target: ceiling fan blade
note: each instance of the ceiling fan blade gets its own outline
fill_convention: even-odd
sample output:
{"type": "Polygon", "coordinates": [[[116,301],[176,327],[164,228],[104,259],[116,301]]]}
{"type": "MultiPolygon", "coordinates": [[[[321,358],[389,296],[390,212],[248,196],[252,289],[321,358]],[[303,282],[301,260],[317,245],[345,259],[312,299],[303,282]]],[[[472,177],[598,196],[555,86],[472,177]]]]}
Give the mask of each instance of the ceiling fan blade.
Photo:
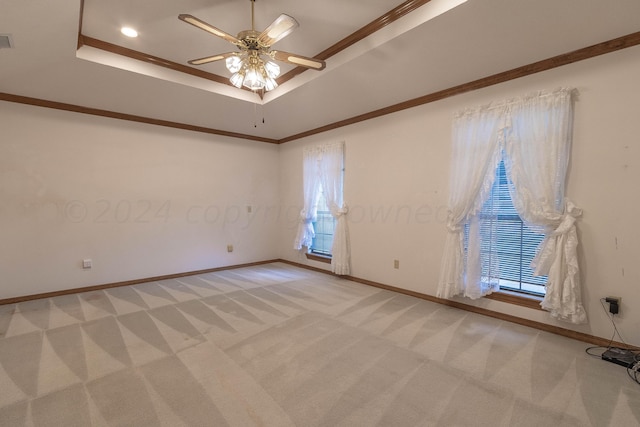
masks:
{"type": "Polygon", "coordinates": [[[278,18],[265,29],[258,37],[258,41],[262,44],[268,47],[272,45],[289,34],[299,26],[298,22],[292,17],[282,13],[278,18]]]}
{"type": "Polygon", "coordinates": [[[307,68],[318,70],[323,70],[326,65],[325,61],[313,58],[303,56],[282,51],[271,51],[272,56],[276,60],[300,66],[307,68]]]}
{"type": "Polygon", "coordinates": [[[229,53],[225,53],[206,57],[192,60],[188,61],[189,64],[194,65],[200,65],[225,59],[231,56],[237,55],[237,53],[235,52],[227,52],[229,53]]]}
{"type": "Polygon", "coordinates": [[[242,43],[238,38],[227,33],[189,14],[181,14],[177,17],[183,21],[228,41],[237,45],[242,43]]]}

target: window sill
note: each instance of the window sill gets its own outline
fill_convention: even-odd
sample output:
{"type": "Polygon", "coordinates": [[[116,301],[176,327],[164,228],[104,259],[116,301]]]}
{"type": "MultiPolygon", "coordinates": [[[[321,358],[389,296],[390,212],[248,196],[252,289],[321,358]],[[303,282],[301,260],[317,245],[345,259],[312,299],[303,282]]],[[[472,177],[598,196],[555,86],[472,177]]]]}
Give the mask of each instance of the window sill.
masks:
{"type": "Polygon", "coordinates": [[[321,262],[329,264],[331,263],[331,257],[329,256],[322,255],[311,253],[305,253],[307,259],[321,262]]]}
{"type": "Polygon", "coordinates": [[[539,296],[522,294],[520,293],[501,290],[485,296],[485,298],[492,299],[497,301],[504,302],[525,307],[539,310],[544,311],[540,305],[544,297],[539,296]]]}

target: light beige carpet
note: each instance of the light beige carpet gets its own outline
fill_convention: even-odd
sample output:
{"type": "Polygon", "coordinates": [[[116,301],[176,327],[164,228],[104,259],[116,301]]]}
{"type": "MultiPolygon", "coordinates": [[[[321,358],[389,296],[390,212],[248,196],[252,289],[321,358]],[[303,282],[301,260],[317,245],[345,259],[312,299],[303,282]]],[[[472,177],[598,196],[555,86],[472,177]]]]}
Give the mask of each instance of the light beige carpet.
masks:
{"type": "Polygon", "coordinates": [[[138,285],[0,306],[0,426],[10,426],[516,426],[640,426],[640,387],[628,379],[624,368],[585,355],[586,344],[539,331],[279,263],[138,285]]]}

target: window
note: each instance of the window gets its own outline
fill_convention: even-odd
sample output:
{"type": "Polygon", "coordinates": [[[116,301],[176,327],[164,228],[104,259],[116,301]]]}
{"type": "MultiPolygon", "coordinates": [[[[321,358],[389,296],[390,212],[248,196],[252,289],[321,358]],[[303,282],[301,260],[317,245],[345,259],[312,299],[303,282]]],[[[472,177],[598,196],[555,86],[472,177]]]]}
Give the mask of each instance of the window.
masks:
{"type": "Polygon", "coordinates": [[[303,205],[297,232],[293,247],[296,250],[305,250],[307,258],[331,264],[331,271],[338,275],[350,275],[350,250],[348,229],[346,219],[348,209],[343,199],[344,156],[345,142],[339,142],[304,148],[303,153],[303,205]],[[331,205],[331,213],[327,207],[331,205]],[[324,200],[319,202],[321,195],[324,200]]]}
{"type": "Polygon", "coordinates": [[[328,207],[322,190],[321,189],[317,207],[317,218],[313,225],[315,236],[312,240],[312,244],[309,250],[311,253],[325,256],[331,256],[331,250],[333,242],[333,237],[336,225],[336,221],[331,214],[328,207]]]}
{"type": "Polygon", "coordinates": [[[459,295],[472,299],[480,298],[500,289],[512,288],[520,292],[545,293],[540,306],[555,318],[576,324],[588,322],[582,302],[577,248],[579,243],[576,222],[583,211],[564,195],[571,148],[575,88],[559,88],[552,91],[540,91],[501,102],[460,110],[454,115],[452,134],[452,161],[446,238],[438,287],[436,297],[449,298],[459,295]],[[542,240],[543,249],[535,246],[542,238],[519,221],[510,203],[499,196],[506,183],[504,165],[498,168],[499,178],[492,194],[488,184],[493,184],[499,157],[505,160],[510,181],[508,185],[521,214],[528,224],[545,231],[554,230],[542,240]],[[535,249],[538,253],[536,272],[548,275],[547,279],[534,277],[528,268],[535,249]],[[481,206],[487,199],[491,199],[486,206],[481,206]]]}
{"type": "MultiPolygon", "coordinates": [[[[533,270],[530,266],[538,247],[544,238],[544,234],[537,233],[525,224],[518,214],[514,206],[510,195],[504,162],[500,161],[490,195],[480,214],[480,233],[481,237],[480,260],[482,271],[481,276],[483,281],[497,281],[498,289],[537,295],[545,295],[547,276],[534,276],[533,270]]],[[[465,225],[465,255],[467,252],[469,225],[465,225]]]]}

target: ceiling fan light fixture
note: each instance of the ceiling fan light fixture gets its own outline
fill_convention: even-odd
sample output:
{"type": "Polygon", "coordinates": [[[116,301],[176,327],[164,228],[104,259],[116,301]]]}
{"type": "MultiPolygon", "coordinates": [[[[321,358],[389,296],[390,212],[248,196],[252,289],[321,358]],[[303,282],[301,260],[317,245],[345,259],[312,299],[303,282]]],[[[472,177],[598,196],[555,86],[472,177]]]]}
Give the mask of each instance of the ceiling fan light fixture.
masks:
{"type": "Polygon", "coordinates": [[[280,66],[274,62],[272,61],[268,61],[264,63],[264,68],[268,77],[272,79],[273,79],[277,78],[280,74],[280,66]]]}
{"type": "Polygon", "coordinates": [[[226,62],[226,68],[232,73],[237,73],[242,67],[243,63],[242,59],[238,56],[237,55],[233,55],[233,56],[228,57],[225,62],[226,62]]]}
{"type": "Polygon", "coordinates": [[[230,81],[237,88],[245,87],[253,91],[269,91],[275,89],[278,85],[275,79],[281,74],[280,66],[272,61],[281,61],[295,65],[317,70],[325,69],[325,61],[281,51],[272,50],[271,46],[292,32],[300,25],[294,18],[283,13],[261,33],[254,29],[254,0],[250,0],[251,4],[251,30],[242,31],[235,37],[189,14],[179,14],[178,19],[234,44],[240,51],[221,54],[188,61],[192,65],[201,65],[225,59],[226,68],[232,73],[230,81]]]}
{"type": "Polygon", "coordinates": [[[266,91],[270,91],[274,89],[278,86],[277,82],[272,78],[271,77],[267,77],[265,80],[265,89],[266,91]]]}
{"type": "Polygon", "coordinates": [[[244,80],[244,73],[242,72],[237,72],[231,76],[230,81],[235,87],[240,88],[242,87],[244,80]]]}
{"type": "Polygon", "coordinates": [[[263,89],[265,86],[265,79],[261,71],[257,66],[250,66],[246,73],[243,84],[244,86],[253,91],[257,91],[263,89]]]}

